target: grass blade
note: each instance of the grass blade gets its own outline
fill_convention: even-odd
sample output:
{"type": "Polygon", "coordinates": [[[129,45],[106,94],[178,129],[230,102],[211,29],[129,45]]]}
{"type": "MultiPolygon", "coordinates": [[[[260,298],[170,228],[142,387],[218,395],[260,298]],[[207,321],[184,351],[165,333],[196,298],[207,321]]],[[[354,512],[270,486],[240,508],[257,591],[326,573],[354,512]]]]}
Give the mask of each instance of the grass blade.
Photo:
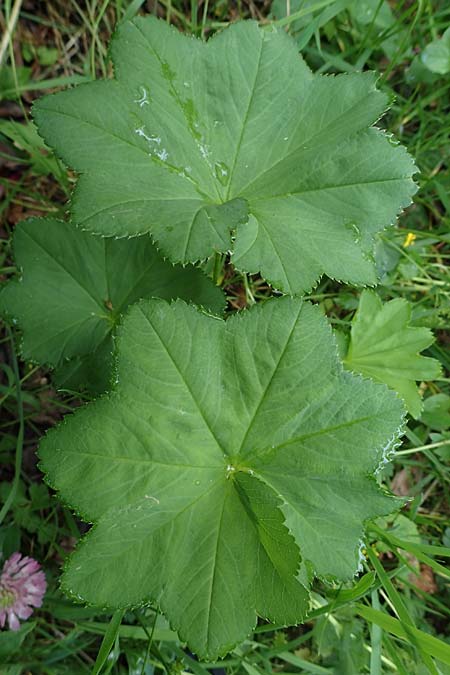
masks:
{"type": "Polygon", "coordinates": [[[400,621],[392,617],[381,611],[357,603],[356,610],[359,615],[368,621],[376,624],[389,633],[409,642],[409,633],[412,633],[417,643],[424,652],[450,666],[450,646],[439,639],[424,632],[419,629],[412,627],[407,631],[400,621]]]}
{"type": "Polygon", "coordinates": [[[92,675],[98,675],[101,671],[107,660],[110,652],[119,633],[120,626],[125,610],[117,610],[113,615],[106,631],[103,639],[94,665],[92,671],[92,675]]]}

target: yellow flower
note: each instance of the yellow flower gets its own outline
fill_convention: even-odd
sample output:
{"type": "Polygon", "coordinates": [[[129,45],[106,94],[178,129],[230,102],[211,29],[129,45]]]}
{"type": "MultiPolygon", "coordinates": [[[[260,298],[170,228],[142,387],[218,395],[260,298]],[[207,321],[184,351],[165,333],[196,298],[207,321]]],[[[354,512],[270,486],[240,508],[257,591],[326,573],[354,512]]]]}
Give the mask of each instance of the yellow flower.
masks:
{"type": "Polygon", "coordinates": [[[408,232],[403,244],[404,247],[407,247],[413,244],[416,238],[416,234],[412,233],[413,232],[408,232]]]}

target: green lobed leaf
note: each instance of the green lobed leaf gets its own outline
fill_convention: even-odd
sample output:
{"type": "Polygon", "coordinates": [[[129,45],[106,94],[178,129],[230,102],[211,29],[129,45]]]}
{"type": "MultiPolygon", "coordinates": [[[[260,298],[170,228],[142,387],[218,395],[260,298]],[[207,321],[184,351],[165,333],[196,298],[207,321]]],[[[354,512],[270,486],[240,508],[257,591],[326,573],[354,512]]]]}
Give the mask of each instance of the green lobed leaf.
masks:
{"type": "Polygon", "coordinates": [[[322,274],[356,284],[375,284],[377,279],[372,253],[374,235],[394,221],[399,211],[410,203],[416,188],[411,177],[416,169],[408,153],[379,130],[371,127],[387,108],[387,96],[376,89],[376,76],[372,73],[354,73],[335,76],[314,75],[297,53],[295,42],[283,29],[263,28],[250,21],[234,23],[206,43],[180,33],[155,17],[138,18],[120,25],[111,46],[116,79],[90,83],[38,100],[33,111],[40,132],[65,162],[80,173],[72,209],[73,220],[87,230],[108,236],[150,232],[160,249],[174,262],[202,260],[214,251],[231,251],[233,264],[241,271],[261,274],[277,288],[293,295],[312,288],[322,274]]]}
{"type": "Polygon", "coordinates": [[[438,360],[422,356],[418,353],[430,346],[434,340],[432,332],[427,328],[410,326],[411,304],[399,297],[384,304],[373,291],[364,290],[361,295],[359,307],[352,324],[351,337],[344,365],[348,369],[386,384],[397,392],[404,400],[408,411],[416,418],[420,417],[422,406],[421,396],[415,384],[416,380],[431,380],[439,377],[441,370],[438,360]]]}
{"type": "Polygon", "coordinates": [[[42,219],[33,218],[19,224],[15,229],[13,242],[16,261],[22,272],[19,279],[10,281],[0,292],[0,311],[19,325],[23,333],[21,351],[24,358],[56,367],[56,380],[60,385],[76,389],[84,385],[94,391],[103,391],[109,382],[115,329],[122,314],[129,305],[144,297],[158,297],[169,300],[178,297],[198,303],[215,312],[224,311],[224,295],[200,270],[172,265],[161,258],[148,236],[138,238],[117,240],[100,238],[76,229],[68,223],[48,218],[42,219]]]}
{"type": "Polygon", "coordinates": [[[183,302],[144,301],[132,307],[117,332],[117,381],[111,393],[72,414],[43,440],[38,453],[48,481],[85,520],[96,523],[71,558],[62,580],[65,591],[94,605],[121,608],[155,600],[189,647],[203,658],[215,659],[244,639],[254,627],[257,615],[281,624],[301,622],[308,608],[308,593],[298,579],[300,557],[319,574],[349,580],[357,570],[364,520],[391,512],[400,503],[380,490],[372,475],[400,434],[403,408],[399,399],[384,386],[342,371],[331,330],[318,309],[299,299],[283,298],[265,302],[224,321],[205,314],[183,302]]]}

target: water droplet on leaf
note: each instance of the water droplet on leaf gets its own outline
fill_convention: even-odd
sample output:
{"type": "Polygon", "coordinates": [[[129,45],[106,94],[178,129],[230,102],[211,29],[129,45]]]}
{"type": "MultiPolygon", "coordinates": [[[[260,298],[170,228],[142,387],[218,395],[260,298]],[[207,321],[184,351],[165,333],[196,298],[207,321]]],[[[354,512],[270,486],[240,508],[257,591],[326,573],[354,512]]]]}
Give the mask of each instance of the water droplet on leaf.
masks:
{"type": "Polygon", "coordinates": [[[347,224],[346,225],[347,229],[349,229],[354,239],[355,243],[359,243],[361,239],[361,232],[358,226],[354,223],[349,223],[347,224]]]}

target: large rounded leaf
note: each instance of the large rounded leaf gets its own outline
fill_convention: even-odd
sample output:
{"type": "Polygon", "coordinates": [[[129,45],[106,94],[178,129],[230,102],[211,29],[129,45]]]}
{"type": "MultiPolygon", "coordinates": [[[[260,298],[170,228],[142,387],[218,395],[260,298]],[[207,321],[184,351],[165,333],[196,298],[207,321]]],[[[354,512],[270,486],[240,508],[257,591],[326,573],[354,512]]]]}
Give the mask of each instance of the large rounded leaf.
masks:
{"type": "Polygon", "coordinates": [[[179,300],[172,305],[154,299],[133,306],[118,333],[117,383],[112,393],[78,411],[45,437],[39,452],[49,483],[88,521],[97,523],[71,558],[64,576],[64,588],[77,597],[101,606],[123,607],[156,600],[182,638],[202,657],[215,658],[246,637],[255,624],[257,615],[285,624],[300,622],[308,606],[308,594],[298,579],[300,555],[320,574],[348,580],[357,571],[364,520],[392,511],[398,503],[379,489],[372,475],[399,436],[403,409],[400,400],[384,386],[342,371],[329,325],[318,309],[297,299],[274,299],[224,321],[205,314],[179,300]]]}
{"type": "Polygon", "coordinates": [[[405,150],[375,128],[371,128],[387,107],[387,96],[376,90],[374,73],[353,73],[334,77],[313,75],[296,51],[295,43],[284,31],[250,22],[235,23],[207,43],[184,35],[158,19],[139,17],[120,26],[110,48],[115,67],[115,80],[90,83],[39,100],[33,110],[40,133],[58,154],[81,174],[73,205],[73,220],[91,232],[122,236],[150,231],[161,249],[174,262],[196,261],[216,251],[232,251],[234,264],[245,272],[259,272],[278,289],[294,294],[311,288],[322,274],[357,284],[375,284],[376,275],[371,253],[374,235],[394,221],[399,211],[411,202],[415,187],[411,177],[415,166],[405,150]]]}
{"type": "Polygon", "coordinates": [[[55,377],[59,385],[76,389],[85,386],[95,392],[105,390],[111,376],[111,360],[116,326],[126,308],[141,298],[156,297],[168,300],[180,297],[203,306],[212,311],[221,313],[225,305],[224,295],[200,270],[189,267],[174,266],[162,259],[149,237],[117,240],[98,237],[76,229],[68,223],[48,218],[34,218],[20,223],[15,229],[13,242],[16,261],[21,273],[20,277],[9,282],[0,292],[0,312],[11,318],[22,330],[21,352],[24,358],[56,367],[55,377]]]}

